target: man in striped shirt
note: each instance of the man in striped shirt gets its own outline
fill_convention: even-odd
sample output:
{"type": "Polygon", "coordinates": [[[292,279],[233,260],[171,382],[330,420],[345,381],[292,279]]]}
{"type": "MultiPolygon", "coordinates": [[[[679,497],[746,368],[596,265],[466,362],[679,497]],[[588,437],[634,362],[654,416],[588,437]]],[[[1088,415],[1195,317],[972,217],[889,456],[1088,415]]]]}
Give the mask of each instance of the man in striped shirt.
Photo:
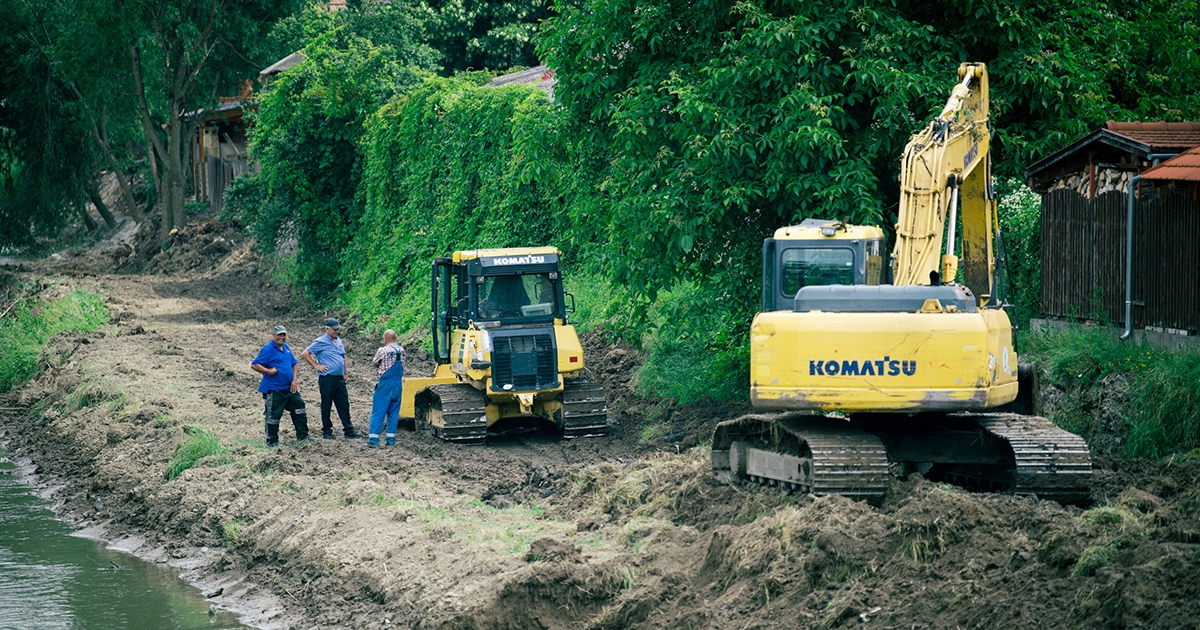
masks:
{"type": "Polygon", "coordinates": [[[389,446],[394,445],[398,419],[403,382],[405,352],[402,346],[398,344],[394,330],[386,330],[383,337],[384,345],[378,349],[371,362],[376,366],[379,379],[374,391],[368,439],[368,447],[378,447],[380,443],[380,434],[386,422],[385,444],[389,446]]]}

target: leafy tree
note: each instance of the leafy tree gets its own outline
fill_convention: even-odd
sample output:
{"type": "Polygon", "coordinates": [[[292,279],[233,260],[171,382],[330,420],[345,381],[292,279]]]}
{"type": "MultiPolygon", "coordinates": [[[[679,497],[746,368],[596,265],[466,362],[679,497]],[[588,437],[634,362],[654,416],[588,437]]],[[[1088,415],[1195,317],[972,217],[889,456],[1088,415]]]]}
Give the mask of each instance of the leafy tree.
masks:
{"type": "Polygon", "coordinates": [[[260,206],[240,205],[249,212],[245,217],[269,252],[285,228],[290,227],[297,241],[295,271],[303,286],[315,295],[330,296],[350,274],[342,272],[342,252],[353,236],[363,209],[358,195],[362,169],[359,141],[365,119],[390,99],[421,80],[422,68],[433,68],[434,51],[416,41],[421,25],[400,8],[373,4],[332,13],[312,6],[299,17],[281,22],[282,33],[274,36],[284,42],[293,37],[313,37],[302,50],[305,60],[277,77],[262,96],[250,147],[263,166],[256,182],[238,188],[244,193],[264,200],[260,206]],[[366,36],[376,37],[387,43],[377,44],[366,36]]]}
{"type": "Polygon", "coordinates": [[[1187,52],[1163,53],[1160,48],[1189,51],[1197,30],[1196,3],[1158,0],[1137,5],[1085,1],[969,0],[965,2],[857,0],[851,3],[750,0],[558,1],[539,48],[558,73],[557,96],[614,164],[604,187],[614,200],[606,224],[612,247],[606,262],[615,280],[646,300],[679,279],[728,275],[732,284],[755,278],[756,245],[772,228],[812,216],[888,224],[893,220],[899,157],[905,142],[944,103],[961,60],[989,63],[999,174],[1018,175],[1030,161],[1111,118],[1178,118],[1195,109],[1196,93],[1149,89],[1144,85],[1159,74],[1196,79],[1200,58],[1187,52]],[[1138,43],[1139,32],[1147,27],[1162,37],[1162,42],[1138,43]]]}
{"type": "Polygon", "coordinates": [[[502,70],[516,66],[533,66],[538,64],[533,42],[540,22],[550,15],[543,0],[427,0],[422,4],[431,14],[428,25],[430,45],[440,51],[445,73],[487,69],[502,70]]]}
{"type": "Polygon", "coordinates": [[[240,81],[256,74],[266,64],[248,59],[243,52],[251,42],[263,37],[275,20],[289,13],[292,3],[267,0],[166,0],[131,2],[124,0],[95,3],[98,13],[112,12],[122,17],[117,39],[128,52],[132,70],[133,90],[142,127],[153,157],[151,164],[160,198],[162,235],[165,240],[170,230],[183,222],[189,139],[198,119],[185,116],[189,112],[216,104],[219,93],[236,93],[240,81]],[[162,166],[161,180],[156,168],[159,162],[162,166]]]}

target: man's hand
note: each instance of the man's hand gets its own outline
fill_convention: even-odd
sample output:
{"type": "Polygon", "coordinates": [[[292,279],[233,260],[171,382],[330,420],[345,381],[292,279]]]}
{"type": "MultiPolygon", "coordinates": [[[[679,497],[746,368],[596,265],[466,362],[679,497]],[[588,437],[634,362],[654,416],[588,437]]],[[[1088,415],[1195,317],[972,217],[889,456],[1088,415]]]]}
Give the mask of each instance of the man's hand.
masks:
{"type": "Polygon", "coordinates": [[[343,375],[344,377],[344,382],[348,385],[350,381],[348,373],[343,375]]]}
{"type": "Polygon", "coordinates": [[[326,372],[330,369],[328,365],[322,364],[318,364],[314,366],[317,371],[321,373],[325,373],[326,372]]]}
{"type": "Polygon", "coordinates": [[[295,380],[291,382],[290,387],[290,392],[295,394],[298,390],[298,385],[296,381],[295,380]]]}
{"type": "Polygon", "coordinates": [[[270,368],[271,372],[270,376],[275,376],[279,374],[279,370],[276,368],[270,368]]]}

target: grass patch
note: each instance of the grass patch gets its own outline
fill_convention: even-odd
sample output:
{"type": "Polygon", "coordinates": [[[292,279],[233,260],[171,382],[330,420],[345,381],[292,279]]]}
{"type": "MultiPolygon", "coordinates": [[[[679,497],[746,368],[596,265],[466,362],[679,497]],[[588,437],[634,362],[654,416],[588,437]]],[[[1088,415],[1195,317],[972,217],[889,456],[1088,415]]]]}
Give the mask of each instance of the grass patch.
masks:
{"type": "MultiPolygon", "coordinates": [[[[19,298],[13,303],[0,306],[9,312],[0,320],[0,346],[5,349],[0,355],[0,392],[6,392],[36,375],[38,355],[52,336],[64,332],[89,332],[100,327],[108,320],[109,314],[103,303],[102,296],[76,288],[58,299],[42,299],[35,295],[19,298]]],[[[29,283],[21,288],[23,296],[33,293],[41,283],[29,283]]]]}
{"type": "Polygon", "coordinates": [[[227,546],[233,546],[237,544],[246,525],[244,521],[240,519],[237,519],[227,522],[222,525],[222,536],[227,546]]]}
{"type": "Polygon", "coordinates": [[[1160,459],[1178,453],[1186,453],[1200,447],[1200,352],[1192,349],[1165,351],[1127,341],[1121,343],[1110,330],[1081,326],[1071,326],[1064,329],[1046,329],[1028,336],[1027,352],[1049,371],[1054,383],[1062,388],[1067,399],[1051,420],[1089,440],[1102,428],[1097,426],[1092,407],[1096,393],[1105,377],[1114,374],[1124,375],[1129,382],[1128,418],[1125,430],[1126,457],[1160,459]]]}
{"type": "Polygon", "coordinates": [[[749,392],[749,343],[747,331],[754,312],[740,310],[734,297],[715,288],[685,281],[660,294],[651,310],[649,333],[645,339],[644,361],[637,374],[637,390],[648,395],[674,399],[685,404],[707,397],[719,401],[746,400],[749,392]]]}
{"type": "Polygon", "coordinates": [[[201,460],[207,457],[222,454],[225,450],[214,435],[200,427],[187,427],[185,431],[185,437],[176,450],[168,465],[165,475],[166,480],[173,480],[185,471],[193,467],[201,460]]]}

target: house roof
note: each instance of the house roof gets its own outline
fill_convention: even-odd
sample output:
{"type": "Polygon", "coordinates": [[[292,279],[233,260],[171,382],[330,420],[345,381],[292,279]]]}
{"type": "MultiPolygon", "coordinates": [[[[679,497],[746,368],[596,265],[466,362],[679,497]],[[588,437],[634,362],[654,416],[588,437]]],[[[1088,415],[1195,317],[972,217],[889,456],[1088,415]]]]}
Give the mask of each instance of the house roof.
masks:
{"type": "Polygon", "coordinates": [[[260,78],[267,78],[283,72],[299,64],[305,58],[303,54],[298,51],[287,56],[273,64],[259,73],[260,78]]]}
{"type": "Polygon", "coordinates": [[[1175,157],[1163,162],[1157,166],[1146,171],[1142,175],[1142,179],[1153,180],[1192,181],[1200,182],[1200,146],[1196,146],[1175,157]]]}
{"type": "Polygon", "coordinates": [[[546,92],[551,101],[553,101],[553,87],[557,82],[554,71],[543,64],[535,67],[497,77],[487,84],[487,87],[502,87],[521,84],[531,85],[546,92]]]}
{"type": "Polygon", "coordinates": [[[1140,166],[1142,162],[1149,161],[1151,155],[1176,154],[1200,144],[1200,122],[1124,122],[1108,121],[1104,126],[1028,167],[1026,174],[1030,187],[1042,191],[1061,176],[1080,171],[1090,163],[1128,163],[1132,161],[1140,166]]]}

